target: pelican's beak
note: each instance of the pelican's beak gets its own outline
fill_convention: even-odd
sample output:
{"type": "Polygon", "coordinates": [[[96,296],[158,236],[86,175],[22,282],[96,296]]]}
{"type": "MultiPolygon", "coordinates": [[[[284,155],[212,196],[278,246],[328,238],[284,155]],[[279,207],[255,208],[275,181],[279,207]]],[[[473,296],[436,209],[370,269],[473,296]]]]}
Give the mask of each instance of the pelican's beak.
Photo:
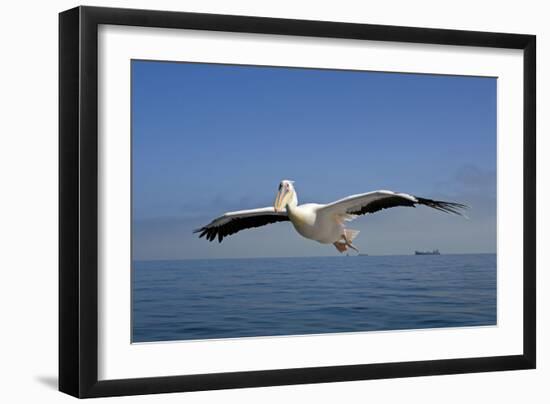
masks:
{"type": "Polygon", "coordinates": [[[290,190],[286,189],[286,187],[282,187],[278,192],[274,203],[274,210],[277,212],[281,211],[286,208],[286,204],[287,204],[291,194],[290,190]]]}

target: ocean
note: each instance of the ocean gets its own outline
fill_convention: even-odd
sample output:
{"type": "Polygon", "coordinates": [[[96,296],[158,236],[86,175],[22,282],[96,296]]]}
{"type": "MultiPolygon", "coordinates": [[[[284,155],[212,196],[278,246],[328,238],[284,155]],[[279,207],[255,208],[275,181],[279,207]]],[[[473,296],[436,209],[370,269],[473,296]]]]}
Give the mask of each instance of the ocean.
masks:
{"type": "Polygon", "coordinates": [[[132,279],[132,342],[143,342],[264,336],[318,334],[328,333],[496,325],[496,254],[463,254],[431,256],[356,256],[158,261],[134,261],[132,279]]]}

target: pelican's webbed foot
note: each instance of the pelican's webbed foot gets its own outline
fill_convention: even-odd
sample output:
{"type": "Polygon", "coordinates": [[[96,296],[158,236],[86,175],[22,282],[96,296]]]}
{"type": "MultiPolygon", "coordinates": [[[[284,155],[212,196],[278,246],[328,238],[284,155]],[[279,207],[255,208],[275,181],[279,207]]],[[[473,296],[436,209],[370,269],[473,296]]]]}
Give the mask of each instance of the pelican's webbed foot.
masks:
{"type": "Polygon", "coordinates": [[[333,244],[340,253],[342,253],[348,250],[348,247],[354,250],[358,253],[360,253],[359,252],[358,248],[353,245],[351,241],[354,239],[359,232],[360,231],[345,229],[341,239],[333,244]]]}
{"type": "Polygon", "coordinates": [[[343,242],[338,241],[338,242],[333,243],[333,244],[340,253],[344,253],[348,249],[346,244],[343,242]]]}

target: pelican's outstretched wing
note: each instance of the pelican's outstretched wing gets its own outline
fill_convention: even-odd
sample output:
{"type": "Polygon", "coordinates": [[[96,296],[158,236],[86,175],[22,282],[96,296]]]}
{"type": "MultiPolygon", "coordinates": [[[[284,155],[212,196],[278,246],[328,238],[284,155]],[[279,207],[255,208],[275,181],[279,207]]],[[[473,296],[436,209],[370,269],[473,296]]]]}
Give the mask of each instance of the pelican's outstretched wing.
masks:
{"type": "Polygon", "coordinates": [[[417,205],[423,205],[448,213],[464,216],[462,210],[467,209],[468,206],[460,203],[448,202],[434,200],[418,197],[403,193],[396,193],[391,191],[381,190],[362,194],[353,195],[328,204],[319,210],[319,213],[330,213],[344,215],[361,215],[369,213],[374,213],[381,210],[401,206],[414,207],[417,205]]]}
{"type": "Polygon", "coordinates": [[[255,209],[232,212],[228,212],[221,216],[215,219],[207,225],[195,230],[194,233],[200,233],[200,238],[205,236],[209,241],[213,241],[217,237],[220,244],[224,237],[231,235],[245,229],[263,226],[272,223],[284,221],[289,221],[286,211],[276,212],[273,207],[267,207],[255,209]]]}

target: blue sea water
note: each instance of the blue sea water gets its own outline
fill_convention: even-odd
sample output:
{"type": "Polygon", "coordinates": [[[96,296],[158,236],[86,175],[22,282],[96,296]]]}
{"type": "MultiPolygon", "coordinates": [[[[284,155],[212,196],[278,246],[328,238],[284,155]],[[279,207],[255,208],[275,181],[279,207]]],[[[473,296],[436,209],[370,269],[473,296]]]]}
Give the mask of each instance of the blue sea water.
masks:
{"type": "Polygon", "coordinates": [[[134,261],[132,281],[132,330],[133,342],[141,342],[326,333],[491,325],[496,325],[496,254],[465,254],[432,256],[349,256],[298,258],[272,258],[162,261],[134,261]]]}

